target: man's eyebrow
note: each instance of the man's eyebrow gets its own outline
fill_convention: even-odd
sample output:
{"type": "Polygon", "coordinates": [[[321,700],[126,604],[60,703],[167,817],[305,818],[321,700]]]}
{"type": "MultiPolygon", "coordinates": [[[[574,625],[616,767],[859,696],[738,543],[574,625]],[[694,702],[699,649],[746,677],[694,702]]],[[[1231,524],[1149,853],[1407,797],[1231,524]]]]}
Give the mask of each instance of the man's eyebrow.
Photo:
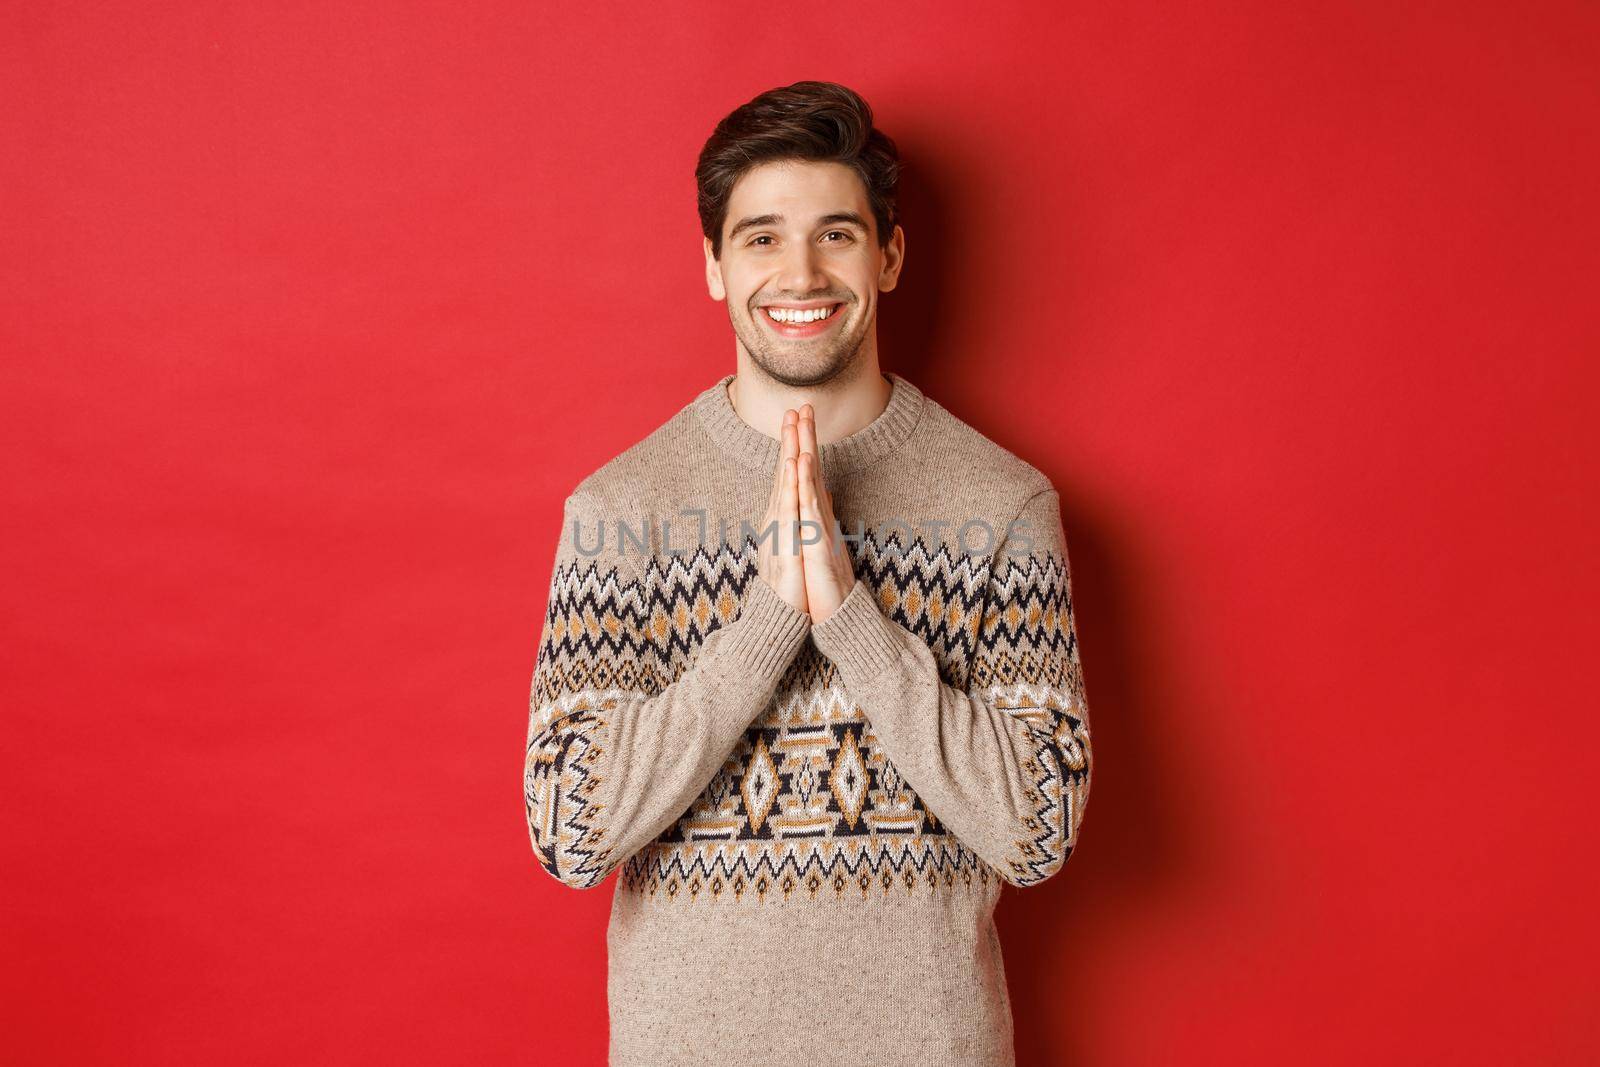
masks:
{"type": "Polygon", "coordinates": [[[852,211],[838,212],[823,216],[818,221],[819,225],[842,223],[854,225],[865,233],[870,233],[870,226],[860,215],[852,211]]]}
{"type": "MultiPolygon", "coordinates": [[[[735,224],[728,234],[730,240],[747,229],[781,224],[785,218],[782,214],[769,213],[762,215],[745,217],[735,224]]],[[[863,233],[870,233],[870,227],[862,216],[852,211],[830,213],[817,219],[817,226],[843,223],[858,227],[863,233]]]]}

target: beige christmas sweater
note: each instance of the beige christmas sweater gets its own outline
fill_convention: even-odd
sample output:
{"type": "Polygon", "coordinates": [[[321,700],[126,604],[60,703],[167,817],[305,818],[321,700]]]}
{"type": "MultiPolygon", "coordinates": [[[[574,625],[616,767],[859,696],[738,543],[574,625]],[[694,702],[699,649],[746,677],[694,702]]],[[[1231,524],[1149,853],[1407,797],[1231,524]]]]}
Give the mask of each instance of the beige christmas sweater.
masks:
{"type": "Polygon", "coordinates": [[[1074,848],[1090,788],[1091,742],[1058,495],[1045,475],[955,417],[904,377],[890,372],[891,400],[873,423],[819,452],[858,579],[838,610],[815,626],[757,576],[758,538],[781,447],[734,412],[724,376],[646,437],[585,478],[567,498],[532,687],[524,782],[526,822],[540,867],[568,887],[593,888],[617,871],[607,934],[611,1064],[633,1067],[720,1063],[961,1067],[1014,1064],[1011,1014],[994,912],[1002,884],[1030,887],[1058,872],[1074,848]]]}

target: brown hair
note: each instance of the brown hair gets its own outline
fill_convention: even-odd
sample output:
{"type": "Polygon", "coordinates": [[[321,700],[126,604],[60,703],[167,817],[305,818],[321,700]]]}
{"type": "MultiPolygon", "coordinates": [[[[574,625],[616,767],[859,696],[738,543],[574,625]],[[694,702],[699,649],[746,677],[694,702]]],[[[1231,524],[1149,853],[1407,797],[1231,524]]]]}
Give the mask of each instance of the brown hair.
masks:
{"type": "Polygon", "coordinates": [[[729,196],[738,179],[755,165],[786,160],[838,162],[852,167],[864,182],[881,246],[886,246],[898,221],[896,189],[901,166],[895,144],[887,135],[872,126],[872,109],[858,93],[838,83],[807,80],[764,92],[722,118],[701,150],[696,169],[698,210],[704,235],[712,241],[713,256],[719,259],[729,196]]]}

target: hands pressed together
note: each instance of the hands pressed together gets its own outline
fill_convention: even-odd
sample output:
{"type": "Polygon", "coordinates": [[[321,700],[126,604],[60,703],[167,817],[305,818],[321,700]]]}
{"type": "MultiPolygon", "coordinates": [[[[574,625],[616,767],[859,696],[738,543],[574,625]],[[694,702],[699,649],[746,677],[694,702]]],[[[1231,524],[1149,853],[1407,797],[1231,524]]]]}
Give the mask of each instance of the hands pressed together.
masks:
{"type": "Polygon", "coordinates": [[[781,435],[782,451],[766,513],[761,521],[758,533],[777,523],[777,537],[760,540],[759,575],[790,604],[811,616],[813,626],[825,620],[838,608],[857,580],[845,542],[838,535],[831,494],[825,485],[816,441],[814,411],[809,403],[785,412],[781,435]],[[820,539],[813,533],[820,527],[820,539]]]}

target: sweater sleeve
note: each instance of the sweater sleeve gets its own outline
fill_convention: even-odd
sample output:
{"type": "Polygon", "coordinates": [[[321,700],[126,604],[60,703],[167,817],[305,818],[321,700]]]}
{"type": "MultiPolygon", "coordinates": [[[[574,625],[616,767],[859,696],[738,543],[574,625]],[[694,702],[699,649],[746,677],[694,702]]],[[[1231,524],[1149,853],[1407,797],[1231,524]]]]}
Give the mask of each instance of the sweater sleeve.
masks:
{"type": "Polygon", "coordinates": [[[1073,614],[1067,553],[1056,490],[1046,487],[1026,500],[1008,531],[1000,531],[979,617],[973,620],[975,651],[964,689],[942,682],[931,650],[917,635],[884,614],[869,583],[858,580],[837,610],[811,630],[814,643],[834,663],[846,691],[859,703],[892,764],[938,819],[1012,885],[1029,887],[1059,871],[1073,850],[1089,793],[1091,764],[1089,722],[1073,614]]]}
{"type": "Polygon", "coordinates": [[[590,889],[676,821],[710,782],[749,725],[767,704],[810,628],[809,615],[791,606],[755,572],[747,578],[742,604],[730,587],[707,588],[700,582],[676,594],[655,591],[643,578],[634,556],[618,550],[612,522],[588,497],[576,492],[566,502],[532,686],[524,775],[524,806],[532,846],[542,868],[567,886],[590,889]],[[693,649],[693,660],[670,682],[664,677],[674,650],[693,649]]]}

